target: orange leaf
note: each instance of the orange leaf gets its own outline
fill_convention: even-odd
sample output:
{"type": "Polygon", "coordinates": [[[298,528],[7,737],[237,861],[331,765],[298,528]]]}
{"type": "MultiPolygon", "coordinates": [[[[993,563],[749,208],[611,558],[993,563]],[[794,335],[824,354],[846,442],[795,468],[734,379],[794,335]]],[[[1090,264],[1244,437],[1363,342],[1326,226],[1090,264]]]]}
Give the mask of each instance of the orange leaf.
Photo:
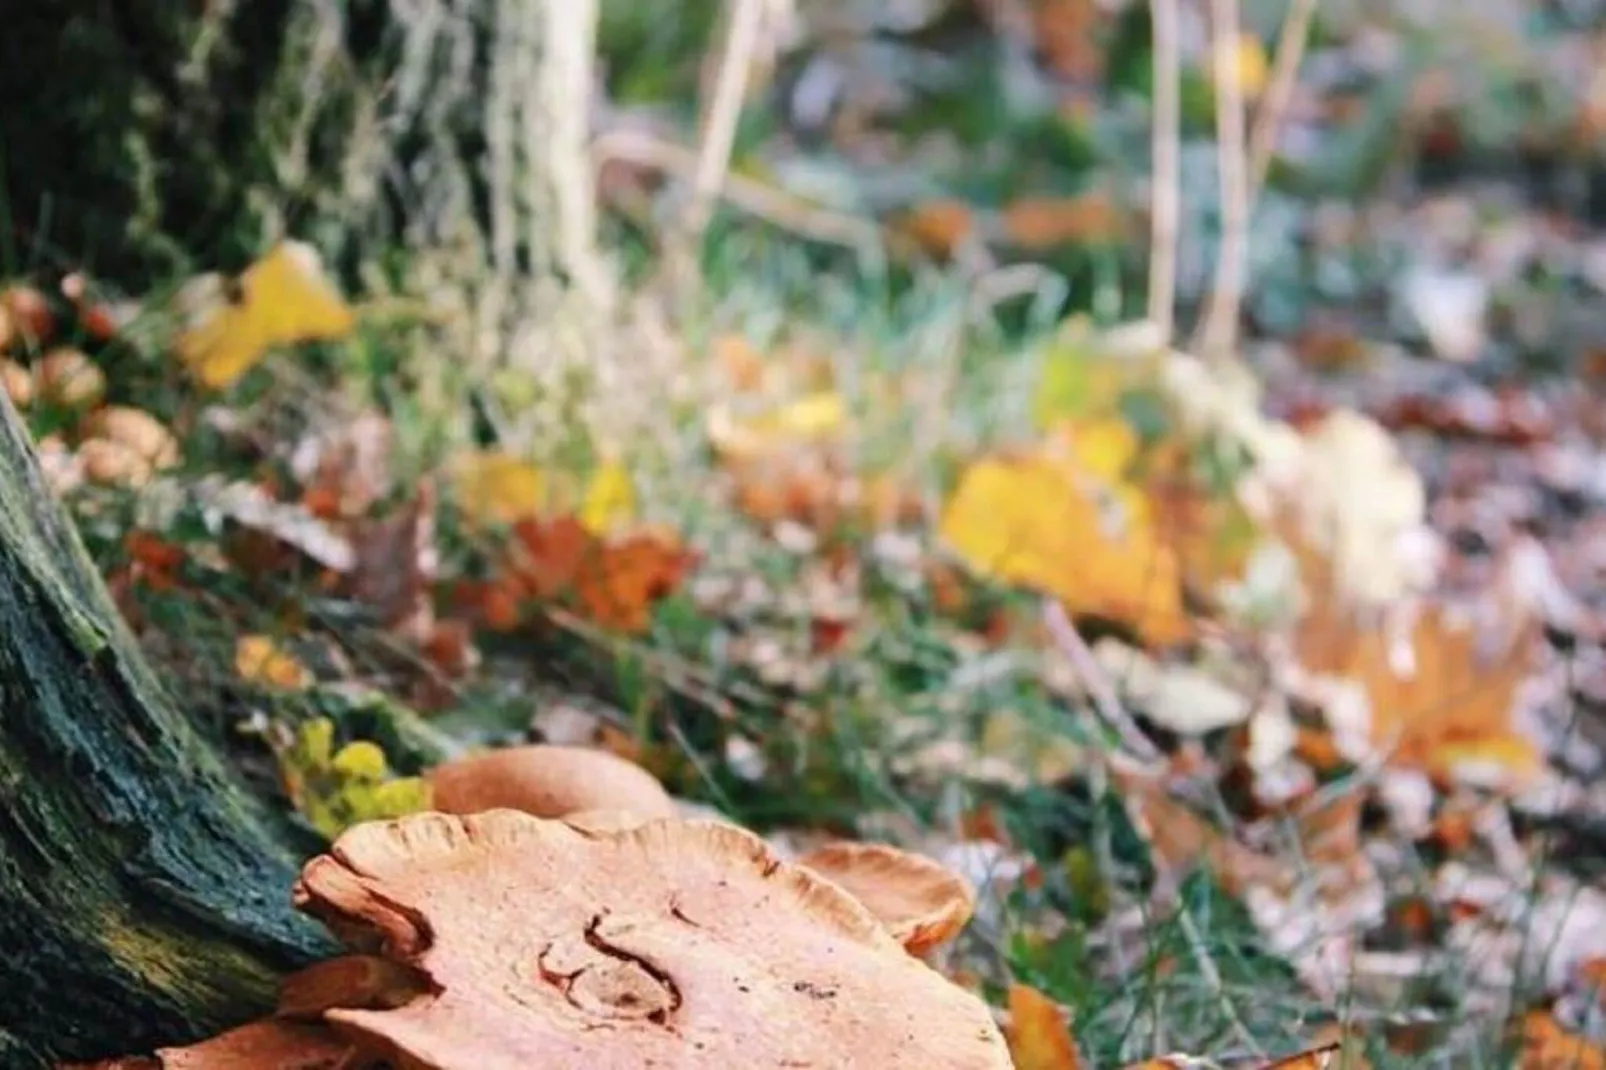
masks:
{"type": "Polygon", "coordinates": [[[1569,1032],[1549,1012],[1534,1011],[1525,1018],[1522,1025],[1522,1045],[1517,1066],[1519,1070],[1606,1070],[1606,1049],[1581,1035],[1569,1032]]]}
{"type": "Polygon", "coordinates": [[[644,532],[606,546],[601,553],[586,555],[575,578],[575,593],[580,607],[589,619],[605,628],[628,634],[644,632],[649,628],[652,605],[678,587],[693,558],[673,539],[644,532]]]}
{"type": "Polygon", "coordinates": [[[516,587],[503,583],[489,585],[485,592],[481,607],[485,625],[493,631],[509,631],[518,626],[522,616],[519,601],[519,591],[516,587]]]}
{"type": "Polygon", "coordinates": [[[1476,815],[1472,809],[1464,805],[1448,805],[1433,818],[1431,837],[1440,849],[1451,855],[1464,853],[1470,849],[1476,836],[1476,815]]]}
{"type": "Polygon", "coordinates": [[[1527,677],[1533,637],[1525,635],[1493,659],[1480,649],[1475,630],[1454,624],[1440,606],[1429,607],[1416,620],[1408,641],[1415,664],[1409,672],[1399,672],[1390,651],[1391,638],[1379,627],[1361,625],[1328,600],[1318,597],[1296,633],[1296,650],[1306,669],[1351,679],[1362,686],[1370,698],[1373,740],[1380,746],[1394,746],[1397,762],[1426,770],[1448,781],[1459,767],[1478,761],[1495,764],[1520,779],[1536,771],[1541,763],[1533,744],[1515,731],[1511,720],[1517,689],[1527,677]]]}
{"type": "Polygon", "coordinates": [[[523,621],[522,602],[525,596],[523,588],[516,578],[502,578],[492,581],[458,580],[451,587],[449,601],[455,612],[493,631],[506,632],[515,629],[523,621]]]}
{"type": "Polygon", "coordinates": [[[942,199],[920,204],[896,223],[895,230],[912,240],[926,254],[938,258],[949,258],[976,231],[976,217],[969,207],[961,201],[942,199]]]}
{"type": "Polygon", "coordinates": [[[1105,194],[1091,193],[1080,196],[1064,198],[1022,198],[1007,205],[1002,212],[1003,231],[1011,242],[1025,249],[1036,249],[1071,244],[1107,244],[1120,238],[1125,230],[1125,220],[1118,206],[1105,194]]]}
{"type": "Polygon", "coordinates": [[[427,660],[449,678],[461,678],[477,665],[479,656],[465,622],[448,620],[435,622],[422,644],[422,652],[427,660]]]}
{"type": "Polygon", "coordinates": [[[315,682],[311,672],[290,654],[282,649],[267,635],[247,635],[239,637],[236,644],[235,663],[236,670],[241,679],[256,685],[292,691],[303,690],[315,682]]]}
{"type": "MultiPolygon", "coordinates": [[[[1261,1065],[1256,1070],[1340,1070],[1340,1050],[1343,1046],[1341,1041],[1334,1041],[1294,1054],[1277,1058],[1261,1065]]],[[[1360,1065],[1350,1062],[1344,1064],[1344,1070],[1361,1070],[1360,1065]]]]}
{"type": "Polygon", "coordinates": [[[1318,773],[1334,773],[1346,764],[1344,757],[1329,730],[1300,726],[1297,731],[1294,754],[1318,773]]]}
{"type": "Polygon", "coordinates": [[[131,561],[143,568],[163,573],[169,573],[182,566],[186,556],[183,548],[147,531],[133,530],[126,536],[124,545],[131,561]]]}
{"type": "Polygon", "coordinates": [[[1016,1070],[1080,1070],[1081,1064],[1065,1013],[1060,1006],[1032,987],[1018,983],[1011,983],[1008,993],[1010,1020],[1007,1036],[1011,1056],[1016,1070]]]}
{"type": "Polygon", "coordinates": [[[340,519],[342,501],[339,487],[328,484],[317,484],[308,488],[303,495],[302,504],[312,516],[328,521],[340,519]]]}
{"type": "Polygon", "coordinates": [[[759,389],[763,385],[765,373],[765,362],[749,340],[739,335],[727,334],[716,338],[712,345],[715,361],[721,367],[730,383],[737,391],[750,391],[759,389]]]}
{"type": "Polygon", "coordinates": [[[569,515],[546,521],[531,518],[517,522],[513,528],[513,554],[510,569],[529,597],[542,600],[552,599],[572,589],[584,561],[596,552],[597,541],[575,516],[569,515]]]}
{"type": "Polygon", "coordinates": [[[1105,66],[1105,54],[1099,43],[1103,36],[1101,23],[1106,20],[1103,6],[1093,0],[1037,0],[1030,7],[1036,46],[1057,74],[1072,81],[1083,82],[1095,81],[1101,77],[1105,66]]]}

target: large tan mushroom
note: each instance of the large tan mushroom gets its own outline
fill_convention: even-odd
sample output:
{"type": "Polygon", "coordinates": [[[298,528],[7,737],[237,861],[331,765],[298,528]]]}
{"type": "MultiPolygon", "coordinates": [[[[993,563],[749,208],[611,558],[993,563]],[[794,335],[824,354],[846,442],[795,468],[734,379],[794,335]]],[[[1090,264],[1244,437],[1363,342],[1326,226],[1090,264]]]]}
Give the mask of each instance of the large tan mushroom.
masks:
{"type": "Polygon", "coordinates": [[[360,950],[418,969],[431,992],[392,1009],[328,1008],[323,1019],[361,1051],[389,1058],[405,1070],[523,1070],[547,1066],[644,1067],[871,1066],[881,1068],[1008,1068],[1008,1051],[985,1004],[909,955],[858,900],[804,867],[782,863],[756,835],[718,822],[654,820],[633,828],[583,827],[503,810],[463,817],[429,813],[355,827],[304,868],[295,901],[360,950]]]}
{"type": "Polygon", "coordinates": [[[286,978],[281,986],[275,1014],[278,1018],[320,1021],[324,1012],[336,1008],[388,1009],[400,1006],[432,990],[426,977],[408,965],[376,956],[359,954],[340,956],[317,963],[286,978]]]}
{"type": "Polygon", "coordinates": [[[351,1045],[324,1025],[267,1019],[239,1027],[189,1047],[160,1049],[154,1057],[130,1057],[87,1064],[62,1064],[57,1070],[379,1070],[376,1061],[359,1057],[351,1045]]]}
{"type": "Polygon", "coordinates": [[[923,955],[954,938],[970,918],[975,906],[974,892],[965,880],[931,859],[887,845],[840,841],[824,845],[801,856],[798,863],[834,882],[864,905],[911,954],[923,955]]]}
{"type": "Polygon", "coordinates": [[[556,818],[580,811],[603,810],[632,812],[644,819],[677,816],[676,804],[656,779],[641,767],[607,752],[590,748],[547,745],[527,745],[492,751],[445,762],[428,773],[434,807],[443,813],[472,814],[494,809],[514,809],[537,817],[556,818]]]}

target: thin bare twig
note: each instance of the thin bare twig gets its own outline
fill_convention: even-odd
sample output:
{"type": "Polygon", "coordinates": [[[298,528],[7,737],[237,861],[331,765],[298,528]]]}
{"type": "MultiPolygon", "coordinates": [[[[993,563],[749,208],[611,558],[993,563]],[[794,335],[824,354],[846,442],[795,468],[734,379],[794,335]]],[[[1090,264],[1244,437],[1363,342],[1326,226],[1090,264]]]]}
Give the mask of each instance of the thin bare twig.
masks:
{"type": "Polygon", "coordinates": [[[1154,765],[1164,760],[1159,750],[1132,720],[1122,705],[1112,683],[1060,603],[1052,599],[1045,602],[1044,623],[1056,645],[1067,658],[1088,692],[1101,718],[1120,738],[1127,752],[1146,765],[1154,765]]]}
{"type": "MultiPolygon", "coordinates": [[[[718,194],[739,210],[810,240],[855,249],[866,255],[878,255],[882,242],[880,229],[870,220],[818,207],[790,194],[743,176],[726,174],[718,194]]],[[[599,136],[593,143],[592,154],[598,165],[609,160],[618,160],[680,176],[690,176],[698,164],[698,155],[693,150],[638,131],[619,129],[599,136]]]]}
{"type": "Polygon", "coordinates": [[[1153,47],[1153,79],[1151,226],[1149,270],[1148,319],[1160,327],[1167,346],[1173,331],[1180,201],[1180,57],[1178,0],[1151,0],[1153,47]]]}
{"type": "Polygon", "coordinates": [[[1292,0],[1279,37],[1268,86],[1257,111],[1249,139],[1250,201],[1252,206],[1265,181],[1279,132],[1297,82],[1298,72],[1308,41],[1319,0],[1292,0]]]}
{"type": "MultiPolygon", "coordinates": [[[[1141,731],[1125,711],[1111,681],[1061,605],[1055,601],[1045,603],[1044,619],[1051,637],[1071,662],[1103,719],[1118,733],[1129,751],[1151,766],[1163,760],[1159,750],[1141,731]]],[[[1185,901],[1176,902],[1176,916],[1203,978],[1212,990],[1224,1015],[1244,1046],[1258,1058],[1265,1060],[1266,1053],[1244,1021],[1226,990],[1224,979],[1185,901]]],[[[1107,755],[1107,760],[1113,760],[1115,755],[1107,755]]]]}
{"type": "Polygon", "coordinates": [[[767,7],[766,0],[731,0],[729,26],[712,97],[707,106],[690,201],[683,222],[683,232],[689,245],[695,246],[702,236],[725,181],[752,65],[767,7]]]}
{"type": "Polygon", "coordinates": [[[1246,163],[1244,103],[1239,54],[1239,0],[1211,0],[1211,29],[1216,107],[1220,232],[1216,277],[1204,318],[1195,333],[1191,348],[1207,359],[1226,360],[1234,352],[1247,273],[1247,254],[1249,215],[1249,181],[1246,163]]]}

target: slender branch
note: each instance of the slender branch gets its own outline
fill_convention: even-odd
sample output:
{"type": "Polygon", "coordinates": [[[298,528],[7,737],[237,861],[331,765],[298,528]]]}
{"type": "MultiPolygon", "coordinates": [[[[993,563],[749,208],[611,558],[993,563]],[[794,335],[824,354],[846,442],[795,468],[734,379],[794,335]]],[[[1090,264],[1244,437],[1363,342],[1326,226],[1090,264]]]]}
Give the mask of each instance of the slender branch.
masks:
{"type": "Polygon", "coordinates": [[[1249,212],[1249,185],[1245,154],[1245,113],[1239,57],[1239,0],[1211,0],[1214,87],[1216,94],[1217,145],[1220,221],[1220,234],[1216,277],[1204,318],[1195,333],[1192,348],[1208,359],[1229,359],[1236,346],[1239,317],[1246,283],[1249,212]]]}
{"type": "Polygon", "coordinates": [[[1178,0],[1150,0],[1153,35],[1153,79],[1151,229],[1149,268],[1148,319],[1160,327],[1165,343],[1169,344],[1173,330],[1180,203],[1180,57],[1178,0]]]}
{"type": "MultiPolygon", "coordinates": [[[[1061,605],[1056,601],[1047,601],[1044,613],[1045,624],[1056,644],[1068,658],[1087,689],[1101,717],[1117,732],[1128,750],[1146,764],[1153,765],[1164,760],[1158,748],[1143,734],[1124,709],[1111,681],[1061,605]]],[[[1221,973],[1185,901],[1176,903],[1176,917],[1205,982],[1210,986],[1227,1020],[1243,1044],[1258,1057],[1264,1059],[1265,1053],[1242,1018],[1228,993],[1221,973]]],[[[1107,760],[1114,762],[1116,755],[1107,755],[1107,760]]]]}
{"type": "Polygon", "coordinates": [[[1056,645],[1067,658],[1088,692],[1099,715],[1120,738],[1127,751],[1147,766],[1163,761],[1161,753],[1125,711],[1112,683],[1060,603],[1054,600],[1047,600],[1044,609],[1044,623],[1056,645]]]}
{"type": "MultiPolygon", "coordinates": [[[[787,192],[740,175],[726,175],[718,194],[739,210],[812,241],[856,249],[865,255],[879,255],[881,232],[873,221],[813,205],[787,192]]],[[[602,134],[593,142],[592,155],[599,165],[606,160],[617,160],[681,176],[691,175],[698,163],[698,154],[685,147],[635,130],[621,129],[602,134]]]]}
{"type": "Polygon", "coordinates": [[[1280,129],[1291,99],[1318,5],[1318,0],[1292,0],[1279,37],[1268,87],[1257,111],[1249,139],[1250,199],[1251,205],[1264,184],[1280,129]]]}
{"type": "Polygon", "coordinates": [[[725,181],[755,53],[766,10],[765,0],[731,0],[730,23],[712,97],[705,114],[705,123],[695,171],[692,194],[683,222],[683,230],[689,244],[695,246],[703,234],[725,181]]]}

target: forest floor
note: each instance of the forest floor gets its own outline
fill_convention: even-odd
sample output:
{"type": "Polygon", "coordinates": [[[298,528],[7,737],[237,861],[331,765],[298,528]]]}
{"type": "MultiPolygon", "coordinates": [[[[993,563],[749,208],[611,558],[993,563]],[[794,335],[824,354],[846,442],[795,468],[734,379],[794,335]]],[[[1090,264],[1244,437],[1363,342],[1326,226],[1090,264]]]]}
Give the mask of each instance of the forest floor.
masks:
{"type": "MultiPolygon", "coordinates": [[[[695,287],[653,274],[677,176],[616,159],[601,172],[608,242],[629,296],[524,342],[496,367],[442,358],[444,312],[422,295],[344,298],[304,247],[278,246],[227,287],[192,281],[181,317],[166,298],[127,299],[30,262],[0,299],[4,382],[136,634],[256,785],[302,816],[311,845],[355,821],[428,805],[417,775],[437,755],[527,739],[602,748],[643,764],[681,798],[755,829],[788,854],[837,836],[892,841],[937,857],[978,888],[977,917],[938,964],[1014,1016],[1021,1067],[1124,1066],[1178,1051],[1226,1065],[1261,1066],[1316,1046],[1341,1044],[1339,1066],[1606,1067],[1606,302],[1603,32],[1590,5],[1491,4],[1419,25],[1322,6],[1296,84],[1275,89],[1280,5],[1250,3],[1236,58],[1252,124],[1275,93],[1276,151],[1241,251],[1250,269],[1225,356],[1186,355],[1220,279],[1215,104],[1203,21],[1184,17],[1176,343],[1143,321],[1150,264],[1151,41],[1146,16],[1073,0],[1035,5],[915,3],[895,26],[876,4],[844,5],[843,27],[781,41],[783,60],[752,96],[695,287]],[[393,703],[422,714],[429,745],[375,729],[393,703]],[[339,760],[340,747],[370,737],[387,751],[383,769],[339,760]],[[566,329],[594,359],[557,361],[566,329]],[[1028,988],[1066,1011],[1044,1020],[1028,988]]],[[[685,140],[702,53],[675,30],[619,14],[603,27],[612,107],[603,138],[685,140]]]]}

